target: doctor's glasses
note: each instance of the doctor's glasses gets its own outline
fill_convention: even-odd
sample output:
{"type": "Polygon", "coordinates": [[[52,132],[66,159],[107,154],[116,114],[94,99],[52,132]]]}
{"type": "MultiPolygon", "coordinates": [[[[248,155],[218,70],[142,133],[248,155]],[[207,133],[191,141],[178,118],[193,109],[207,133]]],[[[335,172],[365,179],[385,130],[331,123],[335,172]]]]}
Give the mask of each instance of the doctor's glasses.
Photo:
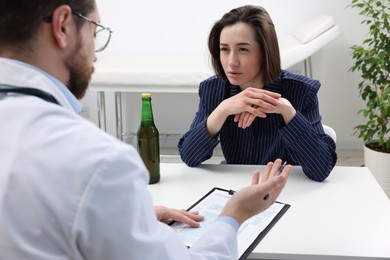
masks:
{"type": "Polygon", "coordinates": [[[112,31],[110,28],[102,26],[101,24],[87,17],[86,17],[79,13],[75,12],[71,12],[78,17],[96,25],[95,40],[95,52],[99,52],[104,50],[107,46],[109,42],[111,37],[112,31]]]}
{"type": "MultiPolygon", "coordinates": [[[[108,45],[111,38],[111,35],[113,32],[110,28],[103,26],[99,23],[77,12],[72,11],[72,14],[78,17],[95,25],[96,25],[96,29],[94,41],[94,51],[97,52],[103,51],[107,46],[108,45]]],[[[43,17],[43,21],[50,23],[52,20],[52,15],[43,17]]]]}

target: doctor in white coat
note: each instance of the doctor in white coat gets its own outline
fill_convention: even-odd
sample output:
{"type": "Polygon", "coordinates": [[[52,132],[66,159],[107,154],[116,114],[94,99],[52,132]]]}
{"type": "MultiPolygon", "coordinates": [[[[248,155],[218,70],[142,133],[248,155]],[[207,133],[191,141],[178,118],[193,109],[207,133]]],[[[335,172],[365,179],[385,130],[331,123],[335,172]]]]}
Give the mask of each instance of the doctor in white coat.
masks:
{"type": "Polygon", "coordinates": [[[122,259],[237,259],[236,235],[239,225],[247,219],[270,206],[281,192],[292,168],[288,165],[280,176],[275,176],[281,160],[268,164],[260,182],[258,170],[254,173],[251,185],[237,192],[225,207],[220,216],[209,228],[204,236],[189,250],[171,228],[159,220],[174,219],[196,226],[201,216],[160,206],[154,208],[152,198],[147,189],[148,181],[147,171],[136,151],[131,147],[108,135],[80,116],[81,106],[78,100],[84,96],[93,70],[93,64],[96,60],[95,51],[101,51],[107,46],[111,33],[109,29],[101,25],[98,10],[94,0],[42,0],[38,1],[0,0],[0,260],[27,259],[31,260],[78,259],[109,260],[122,259]],[[269,196],[267,200],[262,199],[268,192],[269,196]]]}

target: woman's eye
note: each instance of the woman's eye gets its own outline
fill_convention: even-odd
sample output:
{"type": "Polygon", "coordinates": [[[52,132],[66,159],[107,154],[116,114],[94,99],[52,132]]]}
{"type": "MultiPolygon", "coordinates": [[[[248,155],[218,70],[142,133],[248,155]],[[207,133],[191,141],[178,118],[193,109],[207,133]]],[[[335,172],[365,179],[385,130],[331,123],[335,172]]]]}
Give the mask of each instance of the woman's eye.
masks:
{"type": "Polygon", "coordinates": [[[248,49],[244,48],[240,48],[240,52],[248,52],[248,49]]]}
{"type": "Polygon", "coordinates": [[[219,49],[221,50],[219,51],[223,52],[227,52],[229,50],[225,47],[223,47],[219,49]]]}

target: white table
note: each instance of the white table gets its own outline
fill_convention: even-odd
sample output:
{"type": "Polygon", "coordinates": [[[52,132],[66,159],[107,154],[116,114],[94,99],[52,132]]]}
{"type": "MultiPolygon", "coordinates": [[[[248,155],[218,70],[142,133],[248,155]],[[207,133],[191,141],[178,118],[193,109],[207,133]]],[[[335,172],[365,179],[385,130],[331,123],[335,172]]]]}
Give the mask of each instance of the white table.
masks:
{"type": "MultiPolygon", "coordinates": [[[[390,202],[368,169],[364,167],[336,167],[326,181],[320,183],[312,181],[305,176],[299,167],[295,167],[284,190],[278,200],[290,204],[291,207],[254,250],[249,259],[390,259],[390,202]]],[[[263,169],[263,167],[237,165],[216,165],[206,164],[196,168],[190,168],[183,164],[168,164],[161,164],[161,180],[158,184],[148,185],[156,204],[161,204],[176,208],[187,208],[212,188],[216,186],[229,189],[238,189],[250,183],[252,172],[257,168],[263,169]]]]}

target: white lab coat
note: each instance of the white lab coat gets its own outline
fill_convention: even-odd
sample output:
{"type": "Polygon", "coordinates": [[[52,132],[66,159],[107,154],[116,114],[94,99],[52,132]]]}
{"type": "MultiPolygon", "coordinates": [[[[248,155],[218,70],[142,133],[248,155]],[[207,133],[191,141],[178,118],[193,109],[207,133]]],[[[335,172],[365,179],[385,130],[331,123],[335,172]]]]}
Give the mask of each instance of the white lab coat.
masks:
{"type": "Polygon", "coordinates": [[[153,259],[232,259],[237,258],[236,232],[229,223],[219,221],[214,223],[202,239],[189,250],[170,227],[156,220],[152,199],[147,189],[148,181],[147,171],[138,154],[132,147],[123,143],[108,135],[74,112],[68,101],[59,89],[45,76],[34,70],[0,58],[0,83],[37,88],[51,93],[59,102],[61,106],[48,102],[36,97],[23,95],[4,96],[0,94],[0,260],[37,259],[41,260],[86,259],[96,260],[153,259]]]}

